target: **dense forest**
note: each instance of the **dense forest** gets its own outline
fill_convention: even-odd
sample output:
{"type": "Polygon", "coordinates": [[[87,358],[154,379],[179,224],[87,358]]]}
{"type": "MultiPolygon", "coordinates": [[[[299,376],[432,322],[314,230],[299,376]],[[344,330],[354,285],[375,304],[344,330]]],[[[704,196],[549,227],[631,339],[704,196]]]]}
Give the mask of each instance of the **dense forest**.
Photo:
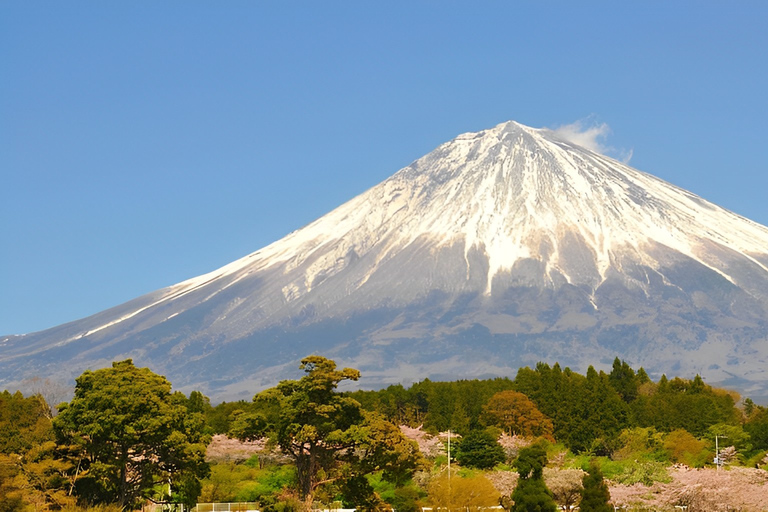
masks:
{"type": "Polygon", "coordinates": [[[760,510],[768,505],[768,409],[729,391],[711,387],[698,376],[691,379],[662,377],[654,383],[642,368],[636,370],[617,358],[608,373],[589,367],[585,376],[555,364],[520,369],[514,378],[436,382],[426,379],[410,386],[394,385],[375,391],[338,392],[339,383],[358,380],[360,373],[316,355],[302,360],[303,377],[257,393],[252,401],[212,403],[202,394],[173,392],[169,381],[145,368],[136,368],[130,360],[113,363],[111,368],[86,372],[78,378],[72,400],[51,406],[44,389],[30,396],[4,391],[0,396],[0,512],[59,510],[133,510],[149,503],[193,505],[197,502],[255,501],[261,510],[281,512],[343,507],[373,510],[415,511],[424,506],[464,509],[500,505],[509,510],[552,510],[580,506],[581,510],[612,510],[614,505],[632,509],[663,510],[685,505],[691,511],[725,507],[760,510]],[[727,503],[754,495],[753,502],[727,503]]]}

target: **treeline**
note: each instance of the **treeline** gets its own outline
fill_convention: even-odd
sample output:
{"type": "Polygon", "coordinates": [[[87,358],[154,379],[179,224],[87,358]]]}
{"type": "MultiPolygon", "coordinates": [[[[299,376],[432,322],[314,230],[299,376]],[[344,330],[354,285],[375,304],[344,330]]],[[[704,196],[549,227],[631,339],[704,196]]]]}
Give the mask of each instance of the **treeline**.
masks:
{"type": "Polygon", "coordinates": [[[514,379],[464,380],[449,382],[432,382],[428,378],[407,388],[398,384],[376,391],[357,391],[348,394],[369,410],[377,411],[392,421],[414,427],[420,425],[434,431],[453,430],[461,434],[496,424],[488,413],[488,404],[492,397],[502,391],[513,390],[528,397],[540,412],[552,421],[553,437],[574,452],[607,455],[620,447],[619,438],[623,430],[635,428],[652,428],[659,432],[685,431],[696,437],[713,436],[710,429],[733,427],[742,432],[737,438],[749,437],[749,450],[768,450],[768,409],[757,406],[748,398],[741,405],[738,393],[706,385],[698,374],[692,380],[676,377],[670,380],[664,375],[654,383],[642,367],[636,371],[625,362],[615,358],[611,372],[597,371],[592,367],[583,375],[555,364],[538,363],[535,368],[521,368],[514,379]]]}
{"type": "Polygon", "coordinates": [[[768,446],[768,410],[732,392],[706,385],[700,377],[651,380],[642,367],[636,370],[617,358],[608,374],[590,367],[585,375],[547,363],[520,369],[514,379],[504,378],[435,382],[427,379],[409,386],[395,385],[376,391],[336,392],[338,382],[359,379],[358,370],[336,368],[334,362],[315,355],[302,360],[303,378],[284,382],[255,396],[253,400],[215,404],[197,390],[187,395],[172,391],[170,382],[146,368],[135,368],[130,360],[114,363],[112,368],[86,372],[78,378],[74,399],[52,409],[41,394],[0,392],[0,512],[23,512],[29,510],[68,510],[112,503],[128,510],[148,500],[192,504],[199,496],[259,499],[263,509],[288,510],[286,496],[293,496],[292,509],[310,508],[313,500],[329,504],[338,499],[348,505],[367,503],[372,509],[383,500],[401,510],[413,510],[419,500],[437,500],[440,468],[447,460],[443,445],[431,454],[404,438],[408,426],[440,444],[439,431],[458,434],[453,458],[461,467],[489,468],[514,462],[520,448],[538,440],[553,453],[567,449],[573,454],[574,472],[594,456],[608,462],[633,461],[620,471],[639,471],[627,482],[654,481],[653,472],[675,461],[697,466],[712,464],[714,436],[727,438],[728,456],[748,466],[763,460],[768,446]],[[268,439],[262,451],[244,466],[233,463],[211,464],[204,459],[206,446],[216,433],[243,440],[268,439]],[[262,482],[245,487],[245,474],[262,482]],[[425,475],[419,484],[413,476],[417,470],[425,475]]]}

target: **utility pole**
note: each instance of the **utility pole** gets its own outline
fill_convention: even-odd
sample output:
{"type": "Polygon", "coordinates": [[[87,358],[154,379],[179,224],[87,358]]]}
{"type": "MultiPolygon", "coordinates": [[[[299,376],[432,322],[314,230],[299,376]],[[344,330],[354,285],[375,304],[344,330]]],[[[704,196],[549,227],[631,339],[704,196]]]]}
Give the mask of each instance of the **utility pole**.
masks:
{"type": "Polygon", "coordinates": [[[716,464],[716,470],[719,471],[721,467],[722,463],[722,462],[719,456],[719,448],[718,437],[722,437],[727,439],[727,436],[720,435],[716,435],[716,455],[714,459],[714,463],[716,464]]]}
{"type": "Polygon", "coordinates": [[[449,485],[450,487],[451,469],[451,431],[449,428],[448,433],[448,475],[449,485]]]}

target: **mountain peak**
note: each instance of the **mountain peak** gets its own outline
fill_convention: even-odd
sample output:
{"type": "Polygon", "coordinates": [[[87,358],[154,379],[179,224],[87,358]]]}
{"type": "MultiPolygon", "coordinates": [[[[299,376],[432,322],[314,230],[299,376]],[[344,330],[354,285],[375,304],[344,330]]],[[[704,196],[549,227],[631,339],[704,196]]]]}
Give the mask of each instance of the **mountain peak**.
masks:
{"type": "Polygon", "coordinates": [[[768,385],[768,229],[650,175],[567,140],[556,131],[532,128],[510,121],[479,132],[461,134],[316,221],[231,264],[93,316],[40,333],[5,340],[0,357],[4,376],[55,370],[66,358],[73,371],[122,356],[152,362],[180,383],[232,398],[244,389],[273,384],[294,360],[319,351],[365,370],[382,384],[444,373],[464,377],[505,373],[511,367],[547,360],[580,368],[617,355],[654,372],[693,371],[721,379],[737,377],[768,385]],[[213,366],[218,367],[216,382],[201,380],[213,366]],[[254,363],[262,369],[255,377],[254,363]]]}

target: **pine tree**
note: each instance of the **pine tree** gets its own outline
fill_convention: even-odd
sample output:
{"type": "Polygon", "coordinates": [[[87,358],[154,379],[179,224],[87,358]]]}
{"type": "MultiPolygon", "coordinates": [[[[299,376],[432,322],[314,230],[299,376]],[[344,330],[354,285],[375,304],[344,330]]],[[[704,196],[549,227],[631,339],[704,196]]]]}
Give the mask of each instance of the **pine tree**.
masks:
{"type": "Polygon", "coordinates": [[[580,504],[580,512],[612,512],[613,508],[609,505],[610,495],[607,484],[605,482],[599,466],[595,462],[591,462],[589,469],[588,474],[584,476],[583,481],[582,498],[580,504]]]}
{"type": "Polygon", "coordinates": [[[513,464],[520,477],[518,484],[512,495],[513,505],[510,512],[553,512],[557,510],[557,506],[553,499],[553,495],[546,486],[543,477],[543,468],[547,461],[546,452],[540,445],[535,444],[521,450],[517,460],[513,464]]]}

